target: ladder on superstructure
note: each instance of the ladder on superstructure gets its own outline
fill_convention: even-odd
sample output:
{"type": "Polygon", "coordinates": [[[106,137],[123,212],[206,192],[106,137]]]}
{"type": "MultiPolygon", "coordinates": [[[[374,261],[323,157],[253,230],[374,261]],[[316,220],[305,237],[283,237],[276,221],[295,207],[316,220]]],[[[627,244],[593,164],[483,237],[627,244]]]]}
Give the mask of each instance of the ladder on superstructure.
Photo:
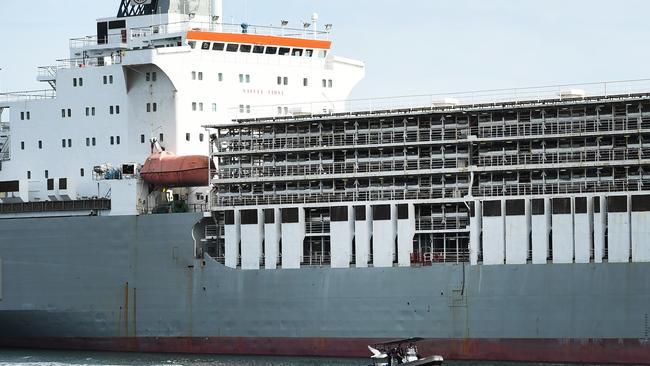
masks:
{"type": "MultiPolygon", "coordinates": [[[[2,162],[10,160],[10,144],[9,125],[8,123],[0,122],[0,170],[2,165],[2,162]]],[[[2,108],[0,108],[0,117],[2,113],[2,108]]]]}

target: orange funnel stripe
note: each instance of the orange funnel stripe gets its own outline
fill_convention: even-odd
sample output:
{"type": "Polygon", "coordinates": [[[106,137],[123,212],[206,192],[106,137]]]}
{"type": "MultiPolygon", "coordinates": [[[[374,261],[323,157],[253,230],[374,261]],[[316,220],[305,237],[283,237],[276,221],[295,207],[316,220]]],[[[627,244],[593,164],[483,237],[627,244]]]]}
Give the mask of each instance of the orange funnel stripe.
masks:
{"type": "Polygon", "coordinates": [[[208,41],[228,43],[235,43],[261,45],[279,46],[305,48],[322,49],[330,49],[332,41],[315,40],[295,38],[261,35],[246,34],[224,33],[191,31],[186,34],[188,39],[200,41],[208,41]]]}

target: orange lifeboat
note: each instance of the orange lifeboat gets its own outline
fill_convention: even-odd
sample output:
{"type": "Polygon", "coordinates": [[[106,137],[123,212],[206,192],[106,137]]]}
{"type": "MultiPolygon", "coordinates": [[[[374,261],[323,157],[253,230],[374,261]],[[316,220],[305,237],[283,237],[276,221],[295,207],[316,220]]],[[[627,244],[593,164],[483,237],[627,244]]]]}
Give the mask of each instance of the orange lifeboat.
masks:
{"type": "Polygon", "coordinates": [[[146,161],[142,169],[140,174],[143,180],[148,183],[154,185],[168,188],[189,187],[201,187],[209,185],[209,158],[206,156],[178,156],[169,152],[153,153],[146,161]]]}

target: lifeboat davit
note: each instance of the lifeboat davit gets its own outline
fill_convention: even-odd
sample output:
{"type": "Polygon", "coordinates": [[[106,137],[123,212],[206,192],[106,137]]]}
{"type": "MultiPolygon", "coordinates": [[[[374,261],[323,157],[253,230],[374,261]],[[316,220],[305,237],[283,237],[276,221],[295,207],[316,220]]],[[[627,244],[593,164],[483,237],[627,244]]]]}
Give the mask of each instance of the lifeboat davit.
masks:
{"type": "Polygon", "coordinates": [[[146,161],[142,169],[140,174],[143,180],[148,183],[154,185],[167,188],[196,187],[209,186],[209,157],[197,155],[191,156],[178,156],[169,152],[153,153],[146,161]]]}

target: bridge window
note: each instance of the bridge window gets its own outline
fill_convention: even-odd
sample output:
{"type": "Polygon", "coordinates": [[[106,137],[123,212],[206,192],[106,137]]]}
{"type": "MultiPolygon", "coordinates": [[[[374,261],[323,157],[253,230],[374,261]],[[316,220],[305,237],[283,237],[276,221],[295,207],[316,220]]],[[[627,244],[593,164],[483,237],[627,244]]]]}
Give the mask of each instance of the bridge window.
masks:
{"type": "Polygon", "coordinates": [[[226,48],[226,51],[229,52],[237,52],[239,48],[239,44],[228,44],[226,48]]]}
{"type": "Polygon", "coordinates": [[[245,53],[250,53],[252,49],[252,46],[250,45],[241,45],[240,50],[240,52],[245,53]]]}
{"type": "Polygon", "coordinates": [[[213,43],[212,50],[217,51],[223,51],[225,47],[225,44],[223,43],[213,43]]]}
{"type": "Polygon", "coordinates": [[[202,45],[201,49],[204,50],[209,50],[210,48],[210,42],[203,42],[202,45]]]}
{"type": "Polygon", "coordinates": [[[260,54],[264,53],[264,46],[260,46],[258,45],[253,47],[253,53],[256,54],[260,54]]]}
{"type": "Polygon", "coordinates": [[[313,52],[315,51],[311,49],[307,49],[306,51],[305,49],[305,53],[306,57],[313,57],[313,52]]]}
{"type": "Polygon", "coordinates": [[[304,50],[302,49],[293,49],[292,54],[292,56],[303,56],[303,54],[304,50]]]}
{"type": "Polygon", "coordinates": [[[273,55],[277,53],[277,47],[266,47],[266,51],[265,54],[269,55],[273,55]]]}
{"type": "Polygon", "coordinates": [[[278,53],[280,56],[284,56],[289,54],[290,52],[290,48],[286,48],[282,47],[280,48],[278,53]]]}
{"type": "Polygon", "coordinates": [[[196,45],[196,42],[194,41],[189,41],[188,44],[189,45],[191,49],[195,49],[196,45]]]}

